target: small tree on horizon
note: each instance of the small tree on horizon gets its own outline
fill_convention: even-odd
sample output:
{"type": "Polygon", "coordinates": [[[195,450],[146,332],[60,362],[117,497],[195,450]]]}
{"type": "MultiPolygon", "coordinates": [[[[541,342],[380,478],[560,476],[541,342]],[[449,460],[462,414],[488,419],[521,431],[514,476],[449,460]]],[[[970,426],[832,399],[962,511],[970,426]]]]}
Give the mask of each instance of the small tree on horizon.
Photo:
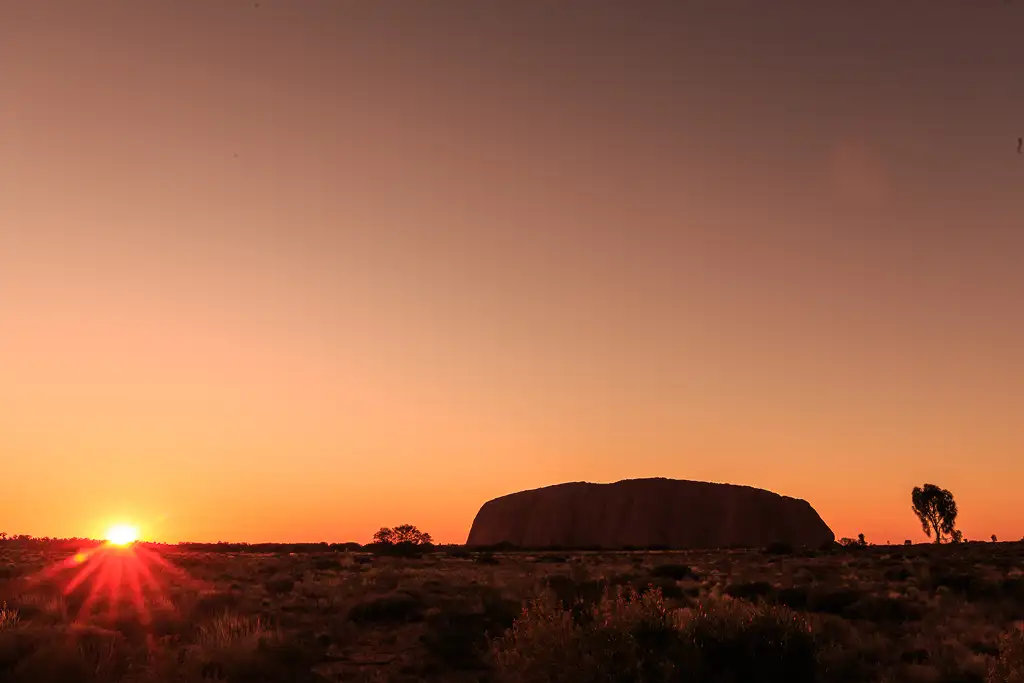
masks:
{"type": "Polygon", "coordinates": [[[374,542],[384,545],[394,545],[402,543],[407,543],[415,545],[428,545],[432,543],[432,538],[429,533],[423,532],[413,525],[408,524],[404,524],[391,528],[383,527],[376,532],[373,537],[374,542]]]}
{"type": "Polygon", "coordinates": [[[915,487],[912,492],[912,510],[921,521],[924,532],[930,537],[935,533],[935,543],[942,543],[944,533],[949,536],[951,540],[955,537],[955,523],[958,512],[957,506],[952,493],[935,485],[926,483],[923,487],[915,487]]]}

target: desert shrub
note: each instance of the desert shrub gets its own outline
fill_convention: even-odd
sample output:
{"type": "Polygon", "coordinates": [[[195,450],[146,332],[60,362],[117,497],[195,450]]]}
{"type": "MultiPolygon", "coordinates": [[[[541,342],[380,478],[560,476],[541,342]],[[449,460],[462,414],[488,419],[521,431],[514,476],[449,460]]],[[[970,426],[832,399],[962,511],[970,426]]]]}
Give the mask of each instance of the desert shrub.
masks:
{"type": "Polygon", "coordinates": [[[664,577],[677,581],[692,577],[696,578],[689,566],[680,564],[664,564],[653,567],[650,573],[650,577],[659,578],[664,577]]]}
{"type": "Polygon", "coordinates": [[[789,543],[781,541],[776,541],[769,544],[765,549],[764,553],[775,555],[790,555],[794,553],[794,547],[789,543]]]}
{"type": "Polygon", "coordinates": [[[535,560],[535,562],[539,563],[565,564],[568,560],[565,556],[557,555],[539,555],[535,560]]]}
{"type": "MultiPolygon", "coordinates": [[[[665,599],[676,600],[681,600],[685,598],[687,594],[685,590],[674,580],[669,577],[660,578],[648,583],[646,586],[638,587],[638,590],[653,588],[659,590],[665,599]]],[[[699,595],[699,588],[697,592],[699,595]]]]}
{"type": "Polygon", "coordinates": [[[928,586],[933,591],[944,588],[954,594],[962,597],[969,601],[990,600],[997,600],[1003,597],[1003,589],[1001,584],[989,581],[980,576],[972,574],[967,571],[959,571],[933,565],[929,574],[928,586]]]}
{"type": "Polygon", "coordinates": [[[591,683],[618,681],[634,683],[737,681],[752,683],[814,681],[817,671],[816,646],[805,622],[787,611],[735,602],[715,603],[690,612],[668,610],[657,590],[640,595],[635,592],[605,597],[594,609],[594,618],[581,625],[555,603],[542,600],[532,603],[509,631],[494,644],[499,670],[509,679],[529,683],[558,682],[591,683]]]}
{"type": "Polygon", "coordinates": [[[999,587],[1004,601],[1016,602],[1024,605],[1024,577],[1008,577],[1003,579],[1000,583],[999,587]]]}
{"type": "Polygon", "coordinates": [[[489,588],[481,595],[478,604],[460,603],[449,605],[427,618],[425,631],[420,639],[426,651],[436,665],[455,670],[483,670],[490,665],[489,651],[490,639],[499,636],[512,626],[521,609],[520,601],[504,599],[498,591],[489,588]]]}
{"type": "Polygon", "coordinates": [[[1019,627],[1003,635],[999,647],[999,655],[989,672],[988,683],[1024,683],[1024,629],[1019,627]]]}
{"type": "Polygon", "coordinates": [[[723,591],[730,597],[752,601],[756,601],[771,594],[773,589],[772,585],[764,580],[744,583],[732,584],[726,587],[723,591]]]}
{"type": "Polygon", "coordinates": [[[891,567],[885,570],[884,577],[887,581],[894,582],[904,582],[913,576],[913,574],[906,566],[901,566],[897,567],[891,567]]]}
{"type": "Polygon", "coordinates": [[[4,678],[6,666],[0,665],[0,679],[38,683],[55,683],[67,681],[86,683],[99,683],[111,680],[120,680],[131,666],[132,662],[131,652],[124,638],[117,632],[91,626],[80,625],[65,629],[56,629],[45,634],[39,633],[35,638],[19,643],[22,647],[15,660],[7,662],[11,679],[4,678]]]}
{"type": "Polygon", "coordinates": [[[574,620],[579,621],[587,620],[592,616],[594,606],[599,604],[606,590],[607,580],[578,579],[565,575],[554,575],[547,578],[545,582],[546,586],[561,606],[571,614],[574,620]]]}
{"type": "Polygon", "coordinates": [[[501,562],[491,553],[487,551],[476,556],[475,561],[477,564],[492,565],[496,565],[501,562]]]}
{"type": "Polygon", "coordinates": [[[354,542],[347,542],[343,543],[333,543],[329,544],[328,548],[333,551],[353,552],[357,552],[362,549],[362,545],[354,542]]]}
{"type": "Polygon", "coordinates": [[[289,577],[277,577],[265,582],[264,586],[268,593],[275,595],[284,595],[289,593],[294,589],[295,581],[289,577]]]}
{"type": "Polygon", "coordinates": [[[17,664],[38,648],[43,639],[41,630],[26,628],[10,628],[5,630],[0,630],[0,680],[6,680],[17,664]]]}
{"type": "Polygon", "coordinates": [[[608,576],[606,579],[609,586],[625,586],[634,585],[638,579],[637,575],[631,572],[617,572],[608,576]]]}
{"type": "Polygon", "coordinates": [[[512,543],[505,541],[495,544],[474,546],[474,549],[480,551],[503,552],[516,552],[524,550],[524,548],[512,543]]]}
{"type": "Polygon", "coordinates": [[[875,622],[900,624],[905,622],[920,621],[924,615],[924,610],[922,606],[906,599],[872,595],[862,597],[844,610],[843,617],[850,619],[861,619],[875,622]]]}
{"type": "Polygon", "coordinates": [[[421,621],[425,607],[423,600],[418,596],[404,593],[369,599],[355,604],[350,609],[348,613],[348,619],[356,623],[396,623],[421,621]]]}
{"type": "Polygon", "coordinates": [[[921,648],[911,648],[911,649],[903,651],[900,656],[900,661],[909,664],[924,664],[928,662],[930,658],[930,653],[927,649],[921,648]]]}
{"type": "Polygon", "coordinates": [[[701,611],[684,626],[687,636],[698,648],[698,665],[694,680],[705,681],[733,680],[775,682],[814,681],[817,676],[817,646],[807,622],[801,617],[783,608],[733,602],[717,604],[701,611]]]}
{"type": "Polygon", "coordinates": [[[373,537],[374,545],[398,545],[402,544],[419,545],[432,545],[433,540],[430,534],[419,530],[416,526],[409,524],[405,524],[389,528],[383,527],[375,533],[373,537]]]}
{"type": "Polygon", "coordinates": [[[313,568],[318,571],[325,571],[340,570],[342,567],[342,563],[338,558],[330,556],[319,556],[313,558],[313,568]]]}
{"type": "Polygon", "coordinates": [[[781,605],[797,610],[803,610],[807,608],[809,600],[810,588],[806,586],[792,586],[778,589],[773,595],[774,601],[781,605]]]}
{"type": "Polygon", "coordinates": [[[810,611],[842,616],[848,608],[862,598],[864,594],[860,591],[853,589],[838,589],[816,588],[809,591],[806,608],[810,611]]]}
{"type": "Polygon", "coordinates": [[[374,543],[365,547],[375,555],[406,558],[418,558],[434,550],[434,546],[427,542],[420,543],[409,541],[401,541],[392,543],[374,543]]]}
{"type": "Polygon", "coordinates": [[[311,654],[298,643],[286,641],[279,632],[271,628],[259,618],[224,613],[199,626],[195,645],[187,650],[180,665],[170,667],[179,677],[183,671],[193,679],[269,683],[309,680],[308,671],[313,662],[311,654]]]}
{"type": "Polygon", "coordinates": [[[235,592],[208,592],[199,596],[188,612],[193,620],[204,620],[223,613],[236,609],[239,603],[239,594],[235,592]]]}
{"type": "Polygon", "coordinates": [[[250,618],[225,612],[198,626],[196,641],[203,647],[213,649],[222,649],[234,647],[240,643],[251,643],[254,648],[260,639],[270,632],[260,618],[250,618]]]}
{"type": "Polygon", "coordinates": [[[12,629],[19,623],[19,611],[13,608],[9,608],[6,602],[0,603],[0,631],[12,629]]]}

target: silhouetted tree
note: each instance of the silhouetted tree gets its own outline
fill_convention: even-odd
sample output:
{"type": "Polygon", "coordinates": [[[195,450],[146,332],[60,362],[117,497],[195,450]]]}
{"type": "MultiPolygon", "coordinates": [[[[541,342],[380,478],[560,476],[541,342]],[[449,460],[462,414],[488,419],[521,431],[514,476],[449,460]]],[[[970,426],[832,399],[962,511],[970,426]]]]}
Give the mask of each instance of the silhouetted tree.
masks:
{"type": "Polygon", "coordinates": [[[948,534],[952,539],[955,529],[955,522],[958,512],[956,503],[951,492],[935,485],[926,483],[923,487],[915,487],[912,492],[912,509],[921,521],[924,532],[930,537],[934,531],[936,544],[942,542],[943,534],[948,534]]]}
{"type": "Polygon", "coordinates": [[[860,548],[865,547],[868,545],[863,533],[859,534],[857,539],[846,537],[841,538],[838,542],[842,547],[849,548],[860,548]]]}
{"type": "Polygon", "coordinates": [[[430,534],[425,532],[420,531],[417,527],[409,524],[405,524],[391,528],[383,527],[374,534],[373,538],[375,543],[386,545],[405,543],[416,545],[427,545],[432,543],[432,538],[430,534]]]}
{"type": "Polygon", "coordinates": [[[997,538],[996,534],[992,534],[991,537],[992,542],[995,543],[997,542],[997,538]]]}
{"type": "Polygon", "coordinates": [[[387,527],[383,527],[373,534],[373,542],[386,545],[394,543],[392,529],[387,527]]]}
{"type": "Polygon", "coordinates": [[[6,541],[7,537],[7,533],[5,532],[0,532],[0,541],[6,541]]]}
{"type": "Polygon", "coordinates": [[[961,543],[965,541],[962,534],[961,530],[954,529],[950,535],[950,539],[952,543],[961,543]]]}

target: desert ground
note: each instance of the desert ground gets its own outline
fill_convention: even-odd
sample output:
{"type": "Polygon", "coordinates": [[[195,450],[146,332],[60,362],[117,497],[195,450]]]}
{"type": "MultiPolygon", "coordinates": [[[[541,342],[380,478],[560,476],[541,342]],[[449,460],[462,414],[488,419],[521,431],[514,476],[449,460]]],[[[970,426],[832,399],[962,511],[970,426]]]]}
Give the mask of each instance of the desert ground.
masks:
{"type": "Polygon", "coordinates": [[[1023,681],[1024,543],[882,546],[801,551],[784,548],[764,550],[589,552],[475,552],[449,547],[411,558],[333,549],[295,553],[203,552],[171,546],[99,547],[76,552],[64,548],[22,547],[0,543],[0,680],[39,683],[86,681],[527,681],[913,681],[922,682],[1023,681]]]}

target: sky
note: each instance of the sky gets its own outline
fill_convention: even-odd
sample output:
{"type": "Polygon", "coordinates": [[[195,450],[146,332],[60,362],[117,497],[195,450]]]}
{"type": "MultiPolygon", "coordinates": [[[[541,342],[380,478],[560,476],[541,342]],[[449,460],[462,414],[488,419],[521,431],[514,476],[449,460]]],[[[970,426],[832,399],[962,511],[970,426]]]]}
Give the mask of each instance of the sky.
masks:
{"type": "Polygon", "coordinates": [[[0,531],[47,536],[101,535],[110,523],[137,523],[144,538],[165,541],[360,541],[381,526],[413,522],[442,542],[464,542],[479,505],[500,494],[557,483],[657,476],[752,485],[808,500],[839,537],[865,533],[870,542],[927,541],[910,509],[910,489],[929,481],[954,492],[966,538],[1024,537],[1024,419],[1024,157],[1015,151],[1024,123],[1024,3],[1000,0],[823,2],[350,2],[319,0],[0,1],[0,531]]]}

